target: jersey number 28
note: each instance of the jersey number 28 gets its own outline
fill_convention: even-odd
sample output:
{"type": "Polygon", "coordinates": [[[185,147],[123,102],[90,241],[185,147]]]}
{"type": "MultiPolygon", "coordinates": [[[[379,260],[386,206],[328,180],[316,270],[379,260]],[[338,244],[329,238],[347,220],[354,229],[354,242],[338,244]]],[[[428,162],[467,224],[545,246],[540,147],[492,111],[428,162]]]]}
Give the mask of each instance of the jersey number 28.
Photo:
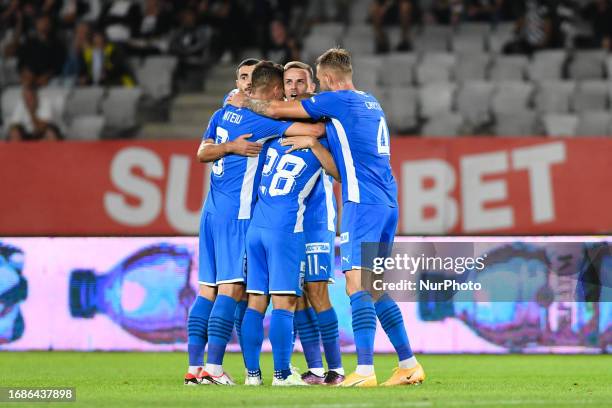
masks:
{"type": "Polygon", "coordinates": [[[300,157],[289,154],[286,154],[279,158],[279,152],[273,148],[268,148],[266,161],[262,171],[263,176],[269,176],[274,169],[274,175],[270,183],[269,192],[270,196],[276,196],[285,195],[292,191],[295,184],[295,179],[300,176],[307,166],[304,160],[300,157]]]}

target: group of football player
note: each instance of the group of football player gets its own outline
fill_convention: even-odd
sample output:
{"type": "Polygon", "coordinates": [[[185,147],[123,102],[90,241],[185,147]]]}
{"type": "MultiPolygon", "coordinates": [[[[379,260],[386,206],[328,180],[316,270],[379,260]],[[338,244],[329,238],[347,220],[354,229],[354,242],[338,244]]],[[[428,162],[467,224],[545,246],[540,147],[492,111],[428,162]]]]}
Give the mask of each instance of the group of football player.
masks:
{"type": "Polygon", "coordinates": [[[412,353],[400,308],[388,294],[366,291],[362,282],[362,242],[379,243],[388,249],[392,245],[398,220],[397,187],[391,170],[389,133],[382,108],[374,96],[353,87],[351,56],[345,49],[333,48],[322,54],[316,61],[316,75],[320,90],[316,95],[313,68],[302,62],[294,61],[282,66],[269,61],[244,60],[237,69],[236,89],[229,93],[220,109],[211,117],[198,151],[198,160],[212,163],[209,192],[202,210],[199,246],[199,293],[190,310],[188,320],[188,342],[189,368],[184,380],[185,385],[211,384],[234,385],[234,380],[223,370],[223,358],[234,327],[237,333],[246,371],[245,385],[263,385],[260,358],[264,336],[264,318],[271,299],[273,308],[269,322],[269,335],[274,363],[273,386],[323,385],[349,387],[366,387],[378,385],[374,367],[374,341],[378,319],[398,354],[399,365],[382,385],[418,384],[425,379],[425,372],[412,353]],[[353,333],[357,356],[357,370],[346,376],[342,365],[337,315],[330,301],[328,287],[334,276],[334,244],[336,236],[336,207],[332,178],[342,185],[342,215],[340,237],[342,266],[351,307],[353,333]],[[300,340],[309,369],[301,374],[290,364],[296,335],[300,340]],[[321,345],[327,364],[324,370],[321,345]],[[208,350],[205,365],[204,352],[207,344],[208,350]]]}

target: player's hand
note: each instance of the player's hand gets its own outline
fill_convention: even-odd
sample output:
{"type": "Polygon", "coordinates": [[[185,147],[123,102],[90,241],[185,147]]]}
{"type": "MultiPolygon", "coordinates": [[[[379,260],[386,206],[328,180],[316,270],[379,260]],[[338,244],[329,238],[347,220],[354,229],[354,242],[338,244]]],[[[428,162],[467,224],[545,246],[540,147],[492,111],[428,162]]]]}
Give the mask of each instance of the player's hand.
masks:
{"type": "Polygon", "coordinates": [[[243,156],[250,157],[254,157],[258,156],[262,149],[262,144],[246,140],[253,135],[251,134],[246,134],[240,136],[232,142],[227,142],[228,146],[229,152],[243,156]]]}
{"type": "Polygon", "coordinates": [[[243,92],[237,92],[232,95],[229,96],[226,103],[235,107],[242,108],[243,104],[247,97],[243,92]]]}
{"type": "Polygon", "coordinates": [[[292,146],[286,153],[290,153],[296,150],[305,149],[309,149],[313,147],[317,141],[316,137],[308,136],[295,136],[291,137],[287,137],[282,139],[280,143],[283,146],[292,146]]]}

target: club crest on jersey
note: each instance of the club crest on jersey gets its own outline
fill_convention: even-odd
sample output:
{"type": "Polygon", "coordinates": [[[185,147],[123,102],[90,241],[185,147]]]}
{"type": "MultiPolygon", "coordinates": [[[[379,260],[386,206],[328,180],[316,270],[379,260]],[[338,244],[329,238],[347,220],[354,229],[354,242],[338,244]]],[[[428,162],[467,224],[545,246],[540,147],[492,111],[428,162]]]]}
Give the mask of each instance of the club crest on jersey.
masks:
{"type": "Polygon", "coordinates": [[[349,233],[347,232],[343,232],[345,233],[341,233],[340,237],[340,241],[341,243],[345,243],[349,242],[349,233]]]}
{"type": "Polygon", "coordinates": [[[329,253],[330,251],[330,247],[329,243],[323,242],[317,242],[315,243],[310,243],[306,244],[306,252],[307,254],[320,253],[329,253]]]}

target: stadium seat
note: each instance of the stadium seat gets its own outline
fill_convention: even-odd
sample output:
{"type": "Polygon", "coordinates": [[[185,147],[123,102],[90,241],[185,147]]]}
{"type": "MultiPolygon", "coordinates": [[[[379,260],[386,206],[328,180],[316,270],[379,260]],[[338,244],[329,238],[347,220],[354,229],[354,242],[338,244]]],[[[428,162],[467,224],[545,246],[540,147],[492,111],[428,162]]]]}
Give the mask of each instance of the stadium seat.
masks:
{"type": "Polygon", "coordinates": [[[450,37],[452,50],[456,53],[482,53],[486,48],[485,39],[489,36],[491,29],[490,25],[486,23],[462,23],[459,27],[456,33],[455,33],[450,37]]]}
{"type": "Polygon", "coordinates": [[[366,90],[375,88],[379,86],[381,73],[382,61],[380,57],[359,55],[354,57],[352,62],[354,73],[354,81],[357,88],[360,89],[366,90]]]}
{"type": "Polygon", "coordinates": [[[461,113],[465,119],[467,126],[474,130],[490,121],[491,118],[490,111],[491,102],[494,89],[494,84],[489,82],[481,81],[466,81],[459,89],[457,93],[456,104],[457,111],[461,113]]]}
{"type": "Polygon", "coordinates": [[[550,113],[543,116],[543,121],[545,132],[547,136],[564,137],[570,137],[576,135],[578,124],[578,116],[571,114],[550,113]]]}
{"type": "Polygon", "coordinates": [[[100,113],[101,106],[100,105],[105,92],[104,88],[95,86],[89,87],[77,87],[73,89],[66,102],[66,116],[70,118],[83,115],[96,115],[100,113]]]}
{"type": "Polygon", "coordinates": [[[535,52],[527,68],[528,77],[533,81],[552,80],[557,80],[562,78],[562,76],[564,65],[567,55],[564,50],[545,50],[535,52]]]}
{"type": "Polygon", "coordinates": [[[420,31],[416,33],[413,43],[416,52],[447,52],[449,49],[449,38],[451,34],[451,30],[448,26],[428,24],[423,27],[420,31]]]}
{"type": "Polygon", "coordinates": [[[419,88],[420,112],[421,117],[426,118],[430,118],[441,113],[446,113],[450,112],[452,107],[455,88],[455,84],[448,82],[434,82],[425,85],[419,88]]]}
{"type": "Polygon", "coordinates": [[[339,43],[338,38],[331,37],[326,35],[321,35],[316,33],[312,33],[307,37],[305,38],[303,46],[302,54],[305,62],[309,63],[313,63],[316,59],[323,51],[338,45],[339,43]]]}
{"type": "Polygon", "coordinates": [[[337,38],[341,37],[344,31],[345,27],[340,23],[317,23],[319,24],[314,24],[311,28],[310,32],[316,35],[320,35],[327,36],[333,38],[337,38]]]}
{"type": "Polygon", "coordinates": [[[105,125],[105,120],[104,116],[98,115],[84,115],[73,118],[68,127],[66,133],[66,138],[69,140],[99,140],[105,125]]]}
{"type": "Polygon", "coordinates": [[[386,96],[382,102],[384,110],[390,126],[393,131],[398,132],[404,132],[414,128],[417,124],[418,108],[418,92],[415,88],[409,87],[395,87],[390,89],[386,92],[386,96]]]}
{"type": "Polygon", "coordinates": [[[595,51],[591,50],[589,51],[576,51],[573,56],[572,61],[569,66],[569,77],[576,80],[603,79],[605,75],[605,65],[606,53],[603,51],[595,51]]]}
{"type": "Polygon", "coordinates": [[[576,132],[577,136],[595,136],[612,135],[612,114],[607,111],[591,111],[585,112],[579,115],[577,128],[576,132]]]}
{"type": "Polygon", "coordinates": [[[488,40],[488,48],[490,52],[495,53],[501,53],[504,47],[508,42],[512,40],[514,36],[515,24],[513,23],[502,23],[496,25],[493,29],[489,35],[488,40]]]}
{"type": "Polygon", "coordinates": [[[372,27],[366,26],[369,31],[369,35],[364,35],[363,30],[362,32],[363,27],[354,27],[348,30],[346,34],[342,38],[342,46],[347,49],[350,50],[352,55],[370,55],[374,54],[374,36],[372,27]]]}
{"type": "Polygon", "coordinates": [[[453,73],[455,81],[459,82],[471,80],[483,80],[487,78],[487,73],[491,60],[490,55],[483,53],[465,53],[458,55],[456,64],[453,67],[453,73]]]}
{"type": "Polygon", "coordinates": [[[494,61],[490,71],[490,76],[491,80],[495,81],[524,80],[528,62],[527,56],[511,55],[513,56],[497,56],[494,61]]]}
{"type": "Polygon", "coordinates": [[[413,53],[391,53],[383,60],[381,80],[382,84],[388,87],[405,86],[409,86],[413,84],[414,80],[414,69],[417,62],[417,55],[413,53]]]}
{"type": "Polygon", "coordinates": [[[354,0],[350,2],[350,23],[354,25],[355,24],[361,24],[365,23],[369,15],[370,3],[372,2],[369,0],[354,0]]]}
{"type": "Polygon", "coordinates": [[[9,86],[16,85],[20,84],[20,77],[17,68],[17,58],[0,58],[0,89],[9,86]]]}
{"type": "Polygon", "coordinates": [[[437,115],[426,122],[426,123],[423,127],[421,132],[424,137],[456,136],[460,135],[462,133],[464,121],[462,116],[457,113],[452,113],[444,113],[437,115]]]}
{"type": "Polygon", "coordinates": [[[1,102],[2,116],[2,121],[5,131],[8,127],[9,121],[17,104],[21,98],[21,86],[12,86],[5,88],[2,92],[1,102]]]}
{"type": "Polygon", "coordinates": [[[52,109],[54,121],[60,128],[64,129],[66,107],[68,98],[70,93],[70,89],[65,87],[49,86],[40,89],[40,97],[48,98],[51,102],[52,109]]]}
{"type": "Polygon", "coordinates": [[[116,87],[109,89],[107,96],[102,103],[102,109],[106,122],[106,126],[113,131],[120,131],[130,129],[137,125],[136,119],[138,103],[143,91],[139,88],[128,88],[116,87]]]}
{"type": "Polygon", "coordinates": [[[536,113],[532,111],[524,110],[523,111],[510,113],[501,113],[496,115],[494,129],[494,133],[499,136],[531,136],[540,133],[539,126],[536,113]]]}
{"type": "Polygon", "coordinates": [[[416,68],[416,79],[419,84],[425,84],[433,82],[449,82],[452,78],[452,69],[456,61],[456,55],[449,53],[441,53],[429,52],[424,54],[423,58],[416,68]]]}
{"type": "Polygon", "coordinates": [[[607,109],[608,95],[608,85],[606,81],[590,80],[586,80],[578,83],[576,92],[574,93],[573,100],[573,108],[575,112],[580,113],[587,111],[599,111],[607,109]]]}
{"type": "Polygon", "coordinates": [[[569,81],[548,80],[540,83],[537,87],[537,91],[535,97],[535,106],[537,111],[541,113],[566,113],[570,111],[571,104],[570,102],[576,88],[576,83],[569,81]]]}
{"type": "Polygon", "coordinates": [[[172,91],[172,80],[178,61],[177,57],[169,56],[153,56],[146,59],[142,66],[136,71],[138,82],[143,89],[144,94],[156,100],[158,100],[171,95],[172,91]]]}
{"type": "Polygon", "coordinates": [[[495,113],[506,113],[521,112],[527,109],[530,103],[532,93],[533,93],[534,84],[515,81],[506,81],[497,83],[492,100],[492,111],[495,113]]]}

